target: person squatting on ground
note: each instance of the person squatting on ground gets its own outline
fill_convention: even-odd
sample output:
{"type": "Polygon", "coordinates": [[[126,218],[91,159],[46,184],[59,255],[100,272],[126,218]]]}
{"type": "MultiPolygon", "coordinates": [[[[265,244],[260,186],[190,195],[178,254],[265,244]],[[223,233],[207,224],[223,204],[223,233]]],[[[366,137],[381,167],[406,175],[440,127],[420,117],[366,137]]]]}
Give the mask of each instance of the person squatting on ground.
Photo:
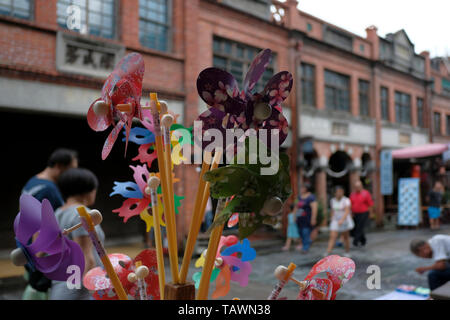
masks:
{"type": "MultiPolygon", "coordinates": [[[[54,151],[50,156],[47,162],[47,166],[45,169],[28,180],[22,190],[22,194],[27,194],[31,195],[38,200],[42,202],[43,199],[48,199],[54,211],[64,204],[63,198],[56,184],[58,179],[62,173],[69,169],[78,167],[78,156],[76,151],[61,148],[54,151]]],[[[47,279],[39,270],[32,270],[27,264],[26,267],[25,277],[28,283],[25,289],[22,300],[47,300],[47,292],[51,285],[51,280],[47,279]]]]}
{"type": "Polygon", "coordinates": [[[448,281],[450,281],[450,235],[436,235],[427,241],[420,239],[415,239],[411,241],[410,246],[412,253],[421,258],[434,259],[434,264],[427,266],[417,268],[415,271],[421,274],[429,270],[428,277],[428,281],[430,290],[433,290],[443,285],[448,281]]]}
{"type": "Polygon", "coordinates": [[[428,202],[428,212],[430,227],[433,231],[439,229],[440,225],[439,221],[441,214],[441,207],[444,190],[444,186],[440,181],[436,181],[432,190],[428,194],[427,198],[428,202]]]}
{"type": "Polygon", "coordinates": [[[349,231],[353,229],[354,225],[353,219],[351,217],[350,213],[351,207],[351,203],[349,199],[344,196],[344,189],[340,186],[335,186],[335,197],[331,199],[331,212],[330,235],[327,251],[324,256],[330,255],[334,246],[339,233],[342,233],[344,244],[345,252],[344,256],[350,257],[350,252],[349,254],[350,246],[349,231]]]}
{"type": "Polygon", "coordinates": [[[352,214],[354,221],[355,226],[351,233],[353,237],[353,245],[357,247],[360,246],[365,246],[366,243],[365,230],[366,225],[369,218],[369,211],[374,204],[371,196],[369,192],[363,188],[361,181],[357,181],[354,186],[354,191],[350,194],[351,208],[352,214]]]}
{"type": "MultiPolygon", "coordinates": [[[[55,213],[56,218],[61,229],[67,229],[81,222],[77,207],[82,206],[92,206],[95,202],[98,185],[98,179],[90,170],[78,168],[73,168],[63,173],[58,180],[58,186],[66,202],[65,205],[58,209],[55,213]]],[[[85,273],[91,269],[98,266],[103,266],[100,258],[92,243],[87,231],[83,228],[79,228],[68,234],[68,237],[79,244],[84,254],[85,260],[85,273]]],[[[69,289],[65,281],[52,281],[52,285],[49,297],[52,300],[87,300],[92,299],[89,291],[82,286],[81,289],[69,289]]],[[[95,230],[101,242],[104,243],[105,235],[99,223],[95,226],[95,230]]]]}
{"type": "Polygon", "coordinates": [[[297,209],[297,221],[296,219],[299,234],[302,242],[302,245],[297,246],[297,250],[301,251],[303,254],[308,252],[312,242],[311,237],[311,232],[317,221],[317,211],[318,207],[317,202],[315,196],[311,192],[311,187],[307,184],[303,184],[300,190],[300,194],[298,198],[297,209]]]}

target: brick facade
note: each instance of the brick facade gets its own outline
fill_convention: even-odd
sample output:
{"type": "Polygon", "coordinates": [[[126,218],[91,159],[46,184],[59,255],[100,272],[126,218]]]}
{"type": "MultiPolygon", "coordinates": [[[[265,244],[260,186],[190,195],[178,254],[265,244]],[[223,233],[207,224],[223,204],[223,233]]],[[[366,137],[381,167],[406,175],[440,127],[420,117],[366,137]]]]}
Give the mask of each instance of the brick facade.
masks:
{"type": "MultiPolygon", "coordinates": [[[[442,88],[442,79],[449,79],[448,61],[435,61],[433,69],[428,53],[411,53],[414,64],[410,73],[380,59],[381,46],[392,45],[394,49],[399,44],[407,47],[409,40],[404,32],[397,32],[388,38],[380,38],[375,27],[368,27],[366,38],[358,36],[297,9],[297,1],[289,0],[283,3],[272,1],[278,11],[283,13],[277,21],[271,14],[264,19],[264,10],[255,15],[242,8],[228,5],[226,1],[202,0],[169,0],[171,16],[169,52],[163,52],[141,46],[139,38],[139,0],[116,1],[115,38],[107,39],[91,36],[81,36],[99,43],[109,43],[123,46],[126,52],[136,51],[143,55],[146,68],[143,97],[151,91],[158,91],[161,97],[181,104],[185,126],[190,126],[199,113],[200,104],[196,88],[196,77],[201,70],[213,64],[213,35],[259,48],[271,48],[276,54],[275,72],[289,69],[295,76],[296,88],[284,105],[291,118],[292,143],[289,149],[292,169],[292,184],[296,195],[298,179],[303,179],[297,163],[299,137],[312,136],[317,157],[327,162],[336,150],[344,150],[354,162],[367,153],[377,168],[380,149],[400,147],[399,143],[390,146],[384,137],[405,132],[411,136],[411,141],[448,141],[445,116],[450,115],[450,97],[442,88]],[[324,70],[340,73],[349,77],[350,109],[348,113],[330,113],[326,107],[324,70]],[[301,61],[315,66],[315,106],[302,106],[299,67],[301,61]],[[302,119],[319,119],[326,128],[333,126],[332,119],[345,122],[350,135],[343,138],[329,134],[328,138],[316,134],[317,129],[302,125],[302,119]],[[411,126],[396,124],[395,91],[409,94],[411,98],[411,126]],[[360,117],[358,80],[369,81],[369,118],[360,117]],[[388,121],[381,120],[380,101],[380,86],[388,88],[388,121]],[[441,112],[441,135],[430,135],[432,112],[441,112]],[[424,99],[425,128],[418,128],[416,98],[424,99]],[[370,141],[357,140],[360,129],[370,132],[370,141]],[[421,76],[412,73],[423,64],[421,76]],[[431,78],[435,87],[431,90],[431,78]]],[[[56,66],[57,44],[57,32],[79,35],[62,28],[57,24],[57,0],[35,0],[31,19],[25,20],[0,15],[0,78],[42,82],[69,87],[100,90],[104,79],[58,71],[56,66]]],[[[178,217],[178,227],[180,234],[186,235],[191,215],[198,176],[193,165],[187,165],[177,172],[183,182],[178,185],[177,190],[186,197],[183,206],[183,214],[178,217]]],[[[327,176],[323,170],[318,170],[315,177],[316,190],[320,199],[327,201],[327,176]]],[[[382,199],[377,187],[378,170],[372,173],[374,194],[380,206],[376,208],[380,222],[383,214],[382,199]]],[[[0,107],[19,114],[23,112],[4,103],[0,96],[0,107]]],[[[40,111],[39,106],[23,107],[29,111],[40,111]]],[[[86,111],[89,105],[78,106],[86,111]]],[[[358,176],[352,173],[351,181],[358,176]]]]}

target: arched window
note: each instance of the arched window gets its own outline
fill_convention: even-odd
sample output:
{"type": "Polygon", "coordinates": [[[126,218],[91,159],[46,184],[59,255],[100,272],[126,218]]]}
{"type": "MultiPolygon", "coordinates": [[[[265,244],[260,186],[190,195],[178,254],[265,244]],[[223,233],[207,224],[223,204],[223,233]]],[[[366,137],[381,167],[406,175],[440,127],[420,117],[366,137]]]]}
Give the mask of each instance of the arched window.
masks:
{"type": "Polygon", "coordinates": [[[139,0],[139,34],[140,42],[143,46],[161,51],[170,51],[170,28],[171,24],[170,13],[170,0],[139,0]]]}
{"type": "Polygon", "coordinates": [[[107,38],[115,38],[115,0],[58,0],[57,7],[57,19],[58,23],[61,27],[82,33],[107,38]]]}

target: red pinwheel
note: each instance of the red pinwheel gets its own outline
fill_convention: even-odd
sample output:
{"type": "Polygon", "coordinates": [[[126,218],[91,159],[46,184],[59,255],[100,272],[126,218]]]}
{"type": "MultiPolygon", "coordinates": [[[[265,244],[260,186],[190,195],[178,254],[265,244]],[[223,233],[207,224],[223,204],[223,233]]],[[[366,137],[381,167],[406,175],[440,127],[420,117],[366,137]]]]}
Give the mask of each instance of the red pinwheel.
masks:
{"type": "Polygon", "coordinates": [[[335,255],[331,255],[324,258],[315,264],[304,280],[309,281],[309,283],[307,287],[299,292],[297,299],[300,300],[334,300],[337,292],[341,287],[345,283],[351,279],[355,271],[355,264],[352,259],[335,255]],[[325,272],[327,275],[327,279],[312,279],[318,274],[325,272]]]}
{"type": "MultiPolygon", "coordinates": [[[[128,279],[128,275],[136,270],[136,262],[140,262],[149,269],[149,274],[145,279],[147,296],[149,300],[160,300],[160,295],[157,271],[157,267],[156,250],[146,249],[137,255],[134,260],[123,254],[109,254],[108,256],[124,288],[128,294],[129,299],[138,299],[138,290],[136,282],[130,282],[128,279]]],[[[100,267],[96,267],[87,272],[83,279],[83,285],[89,290],[94,291],[93,296],[96,300],[119,300],[110,281],[105,270],[100,267]]]]}
{"type": "Polygon", "coordinates": [[[62,234],[50,203],[46,198],[40,202],[31,195],[23,194],[20,198],[20,211],[17,215],[14,222],[14,230],[18,249],[14,250],[11,255],[14,263],[20,265],[27,263],[32,269],[36,269],[43,273],[46,277],[52,280],[62,281],[66,281],[70,274],[67,269],[71,265],[79,266],[81,274],[84,272],[85,262],[83,253],[79,245],[62,234]],[[33,242],[34,235],[36,237],[33,242]]]}
{"type": "MultiPolygon", "coordinates": [[[[258,93],[252,92],[257,82],[264,72],[271,59],[271,49],[265,49],[258,54],[253,61],[245,77],[243,91],[239,92],[237,80],[229,73],[217,68],[207,68],[200,73],[197,80],[197,87],[199,95],[207,104],[209,109],[201,114],[197,119],[203,123],[202,132],[204,137],[208,129],[219,129],[225,138],[225,130],[239,128],[244,130],[251,129],[265,129],[269,130],[267,137],[279,134],[279,145],[283,143],[287,136],[288,130],[288,123],[282,113],[281,104],[289,95],[293,82],[292,75],[286,71],[282,71],[274,75],[268,82],[262,92],[258,93]],[[279,129],[277,133],[273,129],[279,129]]],[[[210,142],[203,142],[202,147],[205,148],[210,142]]],[[[270,138],[266,145],[270,148],[270,138]]]]}
{"type": "Polygon", "coordinates": [[[95,131],[105,131],[110,126],[114,126],[106,140],[102,152],[102,160],[107,158],[123,126],[126,125],[126,142],[125,153],[127,148],[129,134],[131,129],[132,121],[134,117],[142,119],[140,101],[142,89],[142,84],[145,67],[143,57],[137,53],[130,53],[121,59],[113,71],[108,77],[103,85],[101,97],[93,102],[89,109],[87,116],[87,120],[90,127],[95,131]]]}

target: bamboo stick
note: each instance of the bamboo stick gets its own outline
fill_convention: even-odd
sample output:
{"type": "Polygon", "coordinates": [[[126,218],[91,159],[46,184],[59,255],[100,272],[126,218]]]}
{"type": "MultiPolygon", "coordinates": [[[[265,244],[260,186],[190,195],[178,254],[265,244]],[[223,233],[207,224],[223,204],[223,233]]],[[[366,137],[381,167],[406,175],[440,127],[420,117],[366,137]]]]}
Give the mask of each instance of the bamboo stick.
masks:
{"type": "MultiPolygon", "coordinates": [[[[187,277],[189,267],[201,224],[204,217],[206,204],[210,194],[209,183],[204,180],[203,176],[206,172],[208,168],[208,164],[206,160],[212,158],[210,153],[205,153],[200,174],[199,184],[198,187],[194,206],[194,210],[187,239],[185,251],[180,272],[180,282],[185,284],[187,277]]],[[[210,166],[210,170],[215,170],[218,166],[222,153],[221,151],[216,151],[214,158],[210,166]]]]}
{"type": "Polygon", "coordinates": [[[170,190],[168,186],[168,181],[166,163],[163,148],[163,144],[161,132],[160,118],[159,118],[157,94],[155,93],[150,93],[150,108],[153,118],[156,147],[158,157],[157,158],[161,179],[161,184],[163,196],[166,225],[167,234],[169,249],[169,257],[172,279],[175,284],[179,283],[178,262],[177,242],[176,233],[176,228],[174,222],[174,213],[171,212],[171,196],[173,199],[173,194],[170,194],[170,190]]]}
{"type": "Polygon", "coordinates": [[[153,222],[154,232],[155,244],[157,255],[157,260],[158,276],[160,292],[160,300],[164,300],[165,276],[164,261],[162,240],[161,235],[160,219],[158,209],[158,204],[159,200],[156,192],[158,187],[160,183],[160,179],[153,174],[149,177],[148,184],[151,198],[152,208],[153,222]]]}
{"type": "MultiPolygon", "coordinates": [[[[224,223],[213,229],[209,240],[208,247],[202,272],[196,300],[206,300],[208,297],[209,288],[210,280],[215,261],[218,248],[224,225],[224,223]]],[[[220,198],[216,210],[216,217],[224,209],[227,204],[227,202],[224,198],[220,198]]]]}

